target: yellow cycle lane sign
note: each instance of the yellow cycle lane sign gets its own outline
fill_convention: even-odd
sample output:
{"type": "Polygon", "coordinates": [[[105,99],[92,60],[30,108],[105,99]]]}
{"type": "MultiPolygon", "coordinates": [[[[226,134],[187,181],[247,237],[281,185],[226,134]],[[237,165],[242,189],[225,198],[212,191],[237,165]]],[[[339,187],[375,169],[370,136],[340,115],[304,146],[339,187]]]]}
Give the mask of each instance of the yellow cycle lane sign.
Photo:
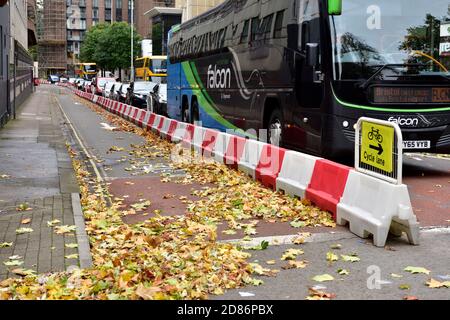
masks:
{"type": "Polygon", "coordinates": [[[393,157],[394,135],[394,128],[374,123],[366,122],[362,122],[361,143],[361,148],[360,161],[389,173],[393,173],[393,157]]]}
{"type": "Polygon", "coordinates": [[[355,168],[359,171],[372,175],[392,183],[401,183],[402,177],[402,136],[400,128],[397,124],[382,120],[369,118],[360,118],[357,124],[356,130],[355,153],[355,168]]]}

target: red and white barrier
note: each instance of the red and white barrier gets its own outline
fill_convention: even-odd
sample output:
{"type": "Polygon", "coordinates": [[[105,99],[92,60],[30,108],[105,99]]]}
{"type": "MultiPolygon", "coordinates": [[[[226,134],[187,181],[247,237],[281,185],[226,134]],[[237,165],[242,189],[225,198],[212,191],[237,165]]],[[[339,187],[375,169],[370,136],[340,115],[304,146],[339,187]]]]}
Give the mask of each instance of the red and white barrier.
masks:
{"type": "Polygon", "coordinates": [[[76,94],[99,104],[109,111],[129,120],[139,126],[155,132],[169,141],[180,142],[182,146],[192,148],[205,157],[210,158],[246,173],[266,186],[286,193],[290,195],[308,199],[322,209],[331,212],[339,225],[349,222],[351,231],[361,237],[366,237],[370,234],[374,234],[374,245],[384,246],[389,231],[399,234],[406,232],[411,243],[418,244],[419,225],[412,209],[407,187],[403,185],[394,185],[356,171],[349,167],[324,159],[293,151],[286,150],[266,143],[181,122],[104,98],[96,98],[92,94],[76,91],[76,94]]]}

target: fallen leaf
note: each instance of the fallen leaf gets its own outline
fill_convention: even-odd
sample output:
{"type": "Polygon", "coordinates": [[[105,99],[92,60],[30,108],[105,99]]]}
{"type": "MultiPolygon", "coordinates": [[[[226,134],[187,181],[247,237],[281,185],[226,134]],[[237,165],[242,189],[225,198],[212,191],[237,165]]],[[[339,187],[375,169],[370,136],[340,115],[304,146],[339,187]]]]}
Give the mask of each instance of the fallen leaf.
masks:
{"type": "Polygon", "coordinates": [[[30,207],[29,206],[27,203],[23,203],[19,205],[16,209],[18,211],[29,211],[33,209],[30,207]]]}
{"type": "Polygon", "coordinates": [[[237,232],[236,231],[232,229],[227,229],[229,230],[223,230],[222,233],[228,235],[235,235],[237,232]]]}
{"type": "Polygon", "coordinates": [[[55,233],[58,234],[63,234],[72,232],[76,230],[76,226],[74,225],[71,226],[67,225],[64,225],[60,226],[56,226],[55,229],[55,233]]]}
{"type": "Polygon", "coordinates": [[[339,259],[337,255],[332,252],[327,252],[326,259],[326,260],[330,262],[337,261],[339,260],[337,259],[339,259]]]}
{"type": "Polygon", "coordinates": [[[0,243],[0,248],[2,248],[11,247],[13,244],[13,242],[2,242],[4,243],[0,243]]]}
{"type": "Polygon", "coordinates": [[[316,275],[316,276],[311,279],[318,282],[320,282],[330,281],[334,280],[334,277],[328,274],[324,274],[320,275],[316,275]]]}
{"type": "Polygon", "coordinates": [[[281,260],[295,260],[297,256],[303,254],[304,252],[303,250],[299,249],[287,249],[284,253],[281,258],[281,260]]]}
{"type": "Polygon", "coordinates": [[[76,243],[69,243],[64,245],[66,246],[64,247],[69,248],[77,248],[78,246],[78,244],[76,243]]]}
{"type": "Polygon", "coordinates": [[[21,220],[21,224],[28,224],[32,221],[31,220],[30,218],[26,218],[26,219],[21,220]]]}
{"type": "Polygon", "coordinates": [[[341,259],[342,257],[343,261],[348,262],[356,262],[360,261],[360,258],[356,257],[358,256],[348,255],[341,255],[341,259]]]}
{"type": "Polygon", "coordinates": [[[293,221],[289,224],[293,227],[296,228],[300,228],[305,226],[306,225],[304,221],[293,221]]]}
{"type": "Polygon", "coordinates": [[[55,225],[60,223],[61,221],[57,219],[51,221],[47,221],[47,225],[48,227],[52,227],[55,226],[55,225]]]}
{"type": "Polygon", "coordinates": [[[277,264],[276,263],[276,261],[274,260],[270,260],[266,261],[266,264],[271,265],[277,264]]]}
{"type": "Polygon", "coordinates": [[[345,269],[338,269],[337,272],[338,274],[343,275],[349,275],[349,271],[345,269]]]}
{"type": "Polygon", "coordinates": [[[68,259],[78,259],[78,254],[69,254],[71,255],[66,255],[65,258],[68,259]]]}
{"type": "Polygon", "coordinates": [[[331,246],[331,249],[337,250],[342,248],[342,245],[340,244],[335,244],[331,246]]]}
{"type": "Polygon", "coordinates": [[[419,274],[417,273],[425,274],[429,275],[430,271],[422,267],[416,267],[408,266],[403,270],[409,272],[413,274],[419,274]]]}
{"type": "Polygon", "coordinates": [[[136,290],[135,293],[141,298],[145,300],[153,300],[154,296],[158,293],[162,291],[162,289],[158,287],[144,287],[141,283],[136,290]]]}
{"type": "Polygon", "coordinates": [[[33,229],[31,228],[20,228],[16,230],[16,234],[20,234],[29,233],[33,232],[33,229]]]}
{"type": "Polygon", "coordinates": [[[8,259],[13,260],[17,260],[22,258],[22,257],[18,255],[15,255],[8,257],[8,259]]]}
{"type": "Polygon", "coordinates": [[[131,205],[132,208],[138,212],[142,211],[148,208],[151,204],[151,202],[147,200],[147,201],[142,202],[131,205]]]}
{"type": "Polygon", "coordinates": [[[19,266],[23,264],[24,263],[23,261],[15,260],[10,260],[12,261],[7,261],[4,262],[3,261],[4,265],[9,266],[19,266]]]}
{"type": "Polygon", "coordinates": [[[391,272],[391,277],[396,278],[402,278],[403,276],[398,274],[392,273],[391,272]]]}
{"type": "Polygon", "coordinates": [[[26,276],[35,275],[36,273],[36,271],[29,269],[17,268],[10,271],[13,273],[22,276],[26,276]]]}
{"type": "Polygon", "coordinates": [[[430,288],[438,288],[445,287],[450,288],[450,281],[440,282],[434,279],[430,279],[430,280],[426,282],[426,285],[430,288]]]}
{"type": "Polygon", "coordinates": [[[334,294],[332,294],[322,291],[312,288],[309,288],[309,296],[305,298],[307,299],[305,300],[329,300],[334,298],[337,296],[334,294]]]}
{"type": "Polygon", "coordinates": [[[406,284],[401,284],[400,286],[399,284],[399,289],[404,290],[408,290],[410,289],[410,285],[406,284]]]}

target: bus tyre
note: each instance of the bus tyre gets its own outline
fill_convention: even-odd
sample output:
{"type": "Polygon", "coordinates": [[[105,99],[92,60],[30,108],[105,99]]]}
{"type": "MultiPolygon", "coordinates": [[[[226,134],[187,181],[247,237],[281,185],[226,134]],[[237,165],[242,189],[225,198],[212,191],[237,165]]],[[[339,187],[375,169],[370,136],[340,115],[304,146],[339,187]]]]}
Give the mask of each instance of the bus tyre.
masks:
{"type": "Polygon", "coordinates": [[[281,146],[282,144],[282,137],[284,125],[284,122],[282,114],[280,110],[279,109],[275,109],[272,113],[269,119],[268,126],[268,142],[273,145],[277,146],[281,146]]]}

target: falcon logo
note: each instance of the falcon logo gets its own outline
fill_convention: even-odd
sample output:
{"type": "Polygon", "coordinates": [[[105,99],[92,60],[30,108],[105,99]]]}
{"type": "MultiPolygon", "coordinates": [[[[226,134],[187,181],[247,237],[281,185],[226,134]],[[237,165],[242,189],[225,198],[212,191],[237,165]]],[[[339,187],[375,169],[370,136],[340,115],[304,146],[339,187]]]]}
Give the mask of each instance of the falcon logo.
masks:
{"type": "Polygon", "coordinates": [[[419,124],[419,119],[417,118],[411,118],[391,117],[387,120],[390,122],[395,123],[401,126],[417,127],[419,124]]]}
{"type": "Polygon", "coordinates": [[[231,69],[227,68],[221,69],[217,69],[217,66],[215,65],[213,70],[213,65],[209,65],[208,70],[208,80],[207,82],[208,88],[214,89],[218,88],[223,89],[227,88],[231,88],[231,69]]]}

